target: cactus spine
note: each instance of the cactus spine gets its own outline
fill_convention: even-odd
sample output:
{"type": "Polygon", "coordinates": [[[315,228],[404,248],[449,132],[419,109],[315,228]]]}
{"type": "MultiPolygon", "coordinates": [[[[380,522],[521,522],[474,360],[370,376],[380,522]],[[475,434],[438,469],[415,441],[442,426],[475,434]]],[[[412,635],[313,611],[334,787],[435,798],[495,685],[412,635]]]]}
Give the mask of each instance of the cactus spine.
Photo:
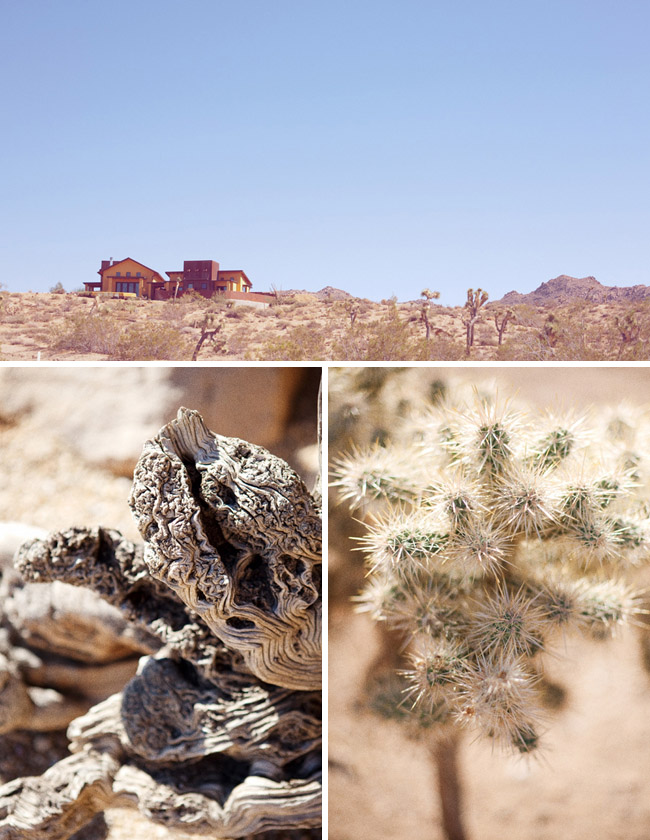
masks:
{"type": "Polygon", "coordinates": [[[369,574],[359,605],[384,626],[397,631],[404,643],[404,659],[379,703],[386,713],[420,728],[435,726],[469,728],[519,753],[532,753],[540,743],[542,708],[538,688],[544,655],[573,628],[601,637],[641,613],[641,600],[626,580],[626,574],[648,559],[650,552],[650,508],[645,468],[649,424],[642,413],[625,410],[588,416],[546,415],[495,396],[460,390],[454,399],[447,398],[435,409],[420,407],[382,421],[390,424],[392,441],[338,458],[334,483],[351,507],[362,510],[367,527],[361,545],[367,557],[369,574]]]}

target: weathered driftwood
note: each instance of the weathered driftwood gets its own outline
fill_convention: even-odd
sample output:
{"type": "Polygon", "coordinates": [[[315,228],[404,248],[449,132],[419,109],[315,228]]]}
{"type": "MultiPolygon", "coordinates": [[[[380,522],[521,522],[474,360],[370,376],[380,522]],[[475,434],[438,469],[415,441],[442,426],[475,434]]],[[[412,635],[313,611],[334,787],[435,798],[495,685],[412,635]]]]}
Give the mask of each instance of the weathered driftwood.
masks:
{"type": "Polygon", "coordinates": [[[321,805],[320,518],[317,506],[296,475],[286,465],[257,446],[210,434],[196,413],[181,409],[179,416],[146,445],[137,468],[131,502],[145,543],[144,550],[109,529],[72,529],[23,546],[16,563],[28,581],[60,580],[89,587],[120,610],[134,640],[153,654],[141,659],[137,675],[123,689],[69,725],[72,754],[39,777],[19,779],[0,788],[0,840],[64,840],[109,806],[133,805],[157,822],[213,838],[245,837],[276,830],[285,833],[319,826],[321,805]]]}
{"type": "Polygon", "coordinates": [[[120,614],[89,591],[81,592],[58,582],[45,586],[25,583],[14,571],[4,570],[0,576],[0,735],[20,729],[43,731],[63,729],[75,718],[87,711],[91,705],[120,689],[135,672],[139,656],[144,652],[159,649],[160,643],[155,637],[136,634],[120,614]]]}
{"type": "Polygon", "coordinates": [[[178,595],[227,646],[240,652],[251,671],[265,681],[295,689],[321,688],[320,514],[301,480],[284,462],[259,447],[237,439],[210,434],[198,413],[181,409],[178,419],[165,427],[153,441],[147,443],[135,471],[130,503],[145,543],[144,560],[152,575],[178,595]]]}

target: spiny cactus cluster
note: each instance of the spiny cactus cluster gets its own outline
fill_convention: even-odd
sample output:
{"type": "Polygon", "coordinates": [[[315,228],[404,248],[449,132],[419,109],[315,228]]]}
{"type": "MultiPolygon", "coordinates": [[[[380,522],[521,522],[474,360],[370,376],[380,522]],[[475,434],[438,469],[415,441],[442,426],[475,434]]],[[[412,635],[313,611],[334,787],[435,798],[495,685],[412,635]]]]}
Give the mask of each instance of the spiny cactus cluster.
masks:
{"type": "Polygon", "coordinates": [[[650,556],[650,513],[646,467],[650,425],[644,413],[630,408],[584,415],[546,414],[501,396],[458,388],[432,409],[409,402],[383,424],[391,427],[391,439],[336,458],[334,484],[353,509],[361,510],[368,529],[360,542],[368,563],[368,583],[360,599],[361,608],[404,637],[406,667],[395,675],[396,685],[388,703],[396,714],[425,727],[437,723],[465,725],[513,749],[528,754],[538,746],[543,715],[539,689],[542,655],[560,642],[564,633],[575,627],[601,637],[644,612],[641,598],[625,579],[650,556]]]}

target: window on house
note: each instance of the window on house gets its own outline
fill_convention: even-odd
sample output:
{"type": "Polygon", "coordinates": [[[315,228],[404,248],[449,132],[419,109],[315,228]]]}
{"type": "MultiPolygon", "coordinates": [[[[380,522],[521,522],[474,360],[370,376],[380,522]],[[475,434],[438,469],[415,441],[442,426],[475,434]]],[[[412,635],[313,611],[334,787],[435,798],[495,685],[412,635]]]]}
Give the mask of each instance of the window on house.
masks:
{"type": "Polygon", "coordinates": [[[120,277],[121,276],[121,272],[117,271],[115,275],[116,277],[120,277]]]}
{"type": "Polygon", "coordinates": [[[141,277],[141,272],[137,272],[136,275],[136,277],[141,277]]]}
{"type": "Polygon", "coordinates": [[[201,288],[203,289],[207,289],[207,282],[202,282],[201,284],[201,288]]]}
{"type": "Polygon", "coordinates": [[[116,282],[116,292],[121,293],[131,293],[135,294],[139,296],[139,282],[126,282],[116,282]]]}
{"type": "Polygon", "coordinates": [[[126,272],[126,276],[129,277],[131,276],[131,272],[126,272]]]}

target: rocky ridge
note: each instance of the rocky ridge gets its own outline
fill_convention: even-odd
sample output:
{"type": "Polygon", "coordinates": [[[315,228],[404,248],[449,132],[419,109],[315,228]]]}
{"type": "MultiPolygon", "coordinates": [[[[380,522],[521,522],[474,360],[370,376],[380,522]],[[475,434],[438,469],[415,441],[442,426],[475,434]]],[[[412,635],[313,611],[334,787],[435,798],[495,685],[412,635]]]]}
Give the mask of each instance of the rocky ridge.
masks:
{"type": "Polygon", "coordinates": [[[620,287],[604,286],[592,276],[577,278],[566,275],[561,275],[542,284],[532,292],[525,294],[512,291],[503,296],[498,302],[505,305],[525,304],[542,306],[547,305],[557,306],[568,303],[572,300],[579,299],[587,300],[594,303],[622,303],[638,301],[650,298],[650,286],[640,285],[629,287],[620,287]]]}

